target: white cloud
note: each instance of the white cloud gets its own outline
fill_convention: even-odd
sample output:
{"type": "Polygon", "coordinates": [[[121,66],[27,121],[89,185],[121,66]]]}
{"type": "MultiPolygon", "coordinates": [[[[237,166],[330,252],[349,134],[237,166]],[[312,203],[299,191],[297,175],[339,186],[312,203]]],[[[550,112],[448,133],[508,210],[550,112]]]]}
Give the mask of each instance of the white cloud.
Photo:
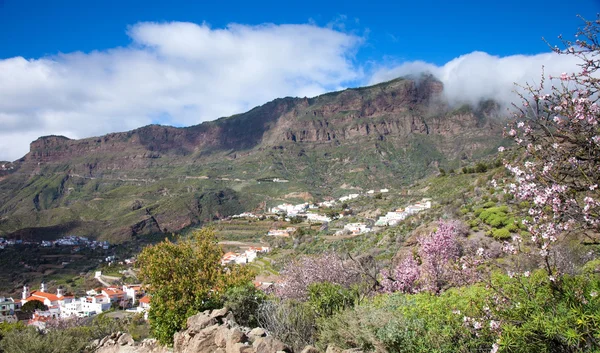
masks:
{"type": "Polygon", "coordinates": [[[440,79],[444,84],[444,93],[451,103],[458,104],[466,103],[475,104],[484,99],[495,99],[508,107],[513,102],[518,102],[518,96],[513,92],[516,90],[515,83],[523,85],[528,83],[535,84],[540,82],[543,66],[545,75],[559,76],[563,72],[576,72],[579,59],[569,55],[560,55],[553,53],[547,53],[527,56],[523,55],[517,55],[502,57],[495,56],[482,52],[473,52],[454,59],[442,66],[438,66],[421,61],[408,62],[393,66],[381,67],[376,69],[370,80],[371,85],[409,74],[430,73],[440,79]]]}
{"type": "Polygon", "coordinates": [[[208,25],[175,22],[171,23],[140,23],[127,30],[133,42],[129,47],[86,53],[71,53],[31,60],[18,57],[0,61],[0,159],[14,160],[28,152],[29,142],[42,135],[64,134],[73,139],[132,129],[153,122],[178,125],[190,125],[244,111],[278,97],[287,96],[312,96],[328,91],[342,88],[350,82],[361,79],[362,73],[353,62],[354,54],[362,42],[361,37],[313,25],[271,25],[249,26],[234,24],[224,29],[212,29],[208,25]]]}

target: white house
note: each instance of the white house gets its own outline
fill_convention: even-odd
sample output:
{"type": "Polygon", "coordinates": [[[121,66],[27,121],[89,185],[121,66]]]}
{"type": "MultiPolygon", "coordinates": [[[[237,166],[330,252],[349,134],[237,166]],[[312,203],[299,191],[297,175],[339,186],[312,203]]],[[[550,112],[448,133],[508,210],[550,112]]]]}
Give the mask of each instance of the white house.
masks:
{"type": "Polygon", "coordinates": [[[360,223],[349,223],[344,226],[344,230],[346,230],[355,235],[366,233],[371,231],[371,230],[366,224],[360,223]]]}
{"type": "Polygon", "coordinates": [[[123,285],[123,291],[125,294],[126,298],[132,300],[132,304],[135,305],[137,295],[138,296],[141,292],[142,294],[142,289],[141,285],[123,285]]]}
{"type": "Polygon", "coordinates": [[[108,310],[111,308],[111,303],[109,298],[104,295],[98,295],[94,296],[89,296],[76,299],[61,306],[60,316],[63,318],[74,317],[86,317],[98,314],[108,310]]]}
{"type": "Polygon", "coordinates": [[[308,213],[307,216],[307,220],[315,222],[330,222],[331,220],[331,218],[327,217],[327,216],[314,213],[308,213]]]}

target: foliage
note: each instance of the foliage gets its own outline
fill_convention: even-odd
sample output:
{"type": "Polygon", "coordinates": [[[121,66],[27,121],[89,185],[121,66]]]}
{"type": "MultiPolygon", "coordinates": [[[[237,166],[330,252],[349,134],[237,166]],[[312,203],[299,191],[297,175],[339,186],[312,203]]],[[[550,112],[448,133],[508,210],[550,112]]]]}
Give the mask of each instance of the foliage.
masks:
{"type": "Polygon", "coordinates": [[[216,241],[214,231],[210,229],[202,229],[194,232],[191,238],[175,243],[166,240],[156,245],[144,248],[140,254],[136,264],[140,270],[139,277],[148,287],[147,291],[151,298],[150,304],[149,319],[153,334],[163,344],[171,344],[174,333],[183,328],[187,318],[201,311],[221,305],[222,295],[228,288],[249,281],[251,277],[248,268],[236,266],[225,268],[220,265],[222,251],[216,241]]]}
{"type": "Polygon", "coordinates": [[[507,228],[502,228],[498,229],[494,228],[495,229],[492,229],[491,233],[494,239],[501,240],[506,240],[512,238],[510,230],[507,228]]]}
{"type": "Polygon", "coordinates": [[[224,295],[224,305],[230,309],[234,315],[236,322],[241,325],[245,326],[254,327],[258,325],[257,315],[259,307],[267,298],[264,292],[258,289],[251,283],[246,283],[241,285],[229,288],[224,295]]]}
{"type": "Polygon", "coordinates": [[[32,327],[27,327],[21,330],[12,330],[6,334],[0,343],[0,351],[8,353],[65,353],[82,352],[88,344],[88,336],[76,329],[64,330],[52,330],[47,333],[43,333],[32,327]]]}
{"type": "Polygon", "coordinates": [[[281,272],[281,280],[275,289],[275,293],[278,297],[286,299],[306,300],[309,296],[309,286],[314,283],[320,283],[327,282],[340,285],[347,288],[363,281],[363,277],[360,270],[355,262],[345,261],[337,254],[332,252],[327,252],[316,256],[303,256],[286,264],[284,268],[281,272]]]}
{"type": "Polygon", "coordinates": [[[315,340],[316,330],[315,322],[316,320],[316,314],[309,304],[291,299],[287,300],[274,299],[266,301],[260,305],[258,319],[259,324],[273,335],[289,345],[296,351],[300,351],[307,345],[313,345],[315,340]]]}
{"type": "Polygon", "coordinates": [[[559,278],[548,277],[545,271],[539,270],[532,273],[527,272],[521,275],[494,275],[490,283],[496,290],[489,298],[489,306],[485,316],[492,326],[497,325],[500,351],[511,352],[568,352],[597,351],[600,347],[600,300],[598,296],[600,292],[600,279],[596,276],[580,275],[576,276],[564,275],[559,278]]]}
{"type": "Polygon", "coordinates": [[[30,314],[38,310],[44,311],[49,309],[48,308],[43,302],[36,300],[29,300],[31,301],[27,301],[21,308],[21,311],[25,313],[26,313],[30,314]]]}
{"type": "Polygon", "coordinates": [[[382,295],[364,303],[353,309],[348,309],[333,316],[319,321],[318,345],[323,349],[328,344],[334,344],[343,348],[359,348],[365,351],[388,352],[460,352],[487,351],[491,347],[494,338],[487,327],[482,327],[476,330],[468,327],[463,320],[465,316],[478,314],[488,290],[480,286],[457,289],[451,289],[438,296],[429,293],[409,294],[397,293],[382,295]]]}
{"type": "Polygon", "coordinates": [[[320,283],[313,283],[308,288],[309,296],[308,303],[319,317],[327,317],[348,307],[352,307],[359,299],[359,290],[356,288],[346,288],[338,284],[334,284],[327,282],[320,283]]]}

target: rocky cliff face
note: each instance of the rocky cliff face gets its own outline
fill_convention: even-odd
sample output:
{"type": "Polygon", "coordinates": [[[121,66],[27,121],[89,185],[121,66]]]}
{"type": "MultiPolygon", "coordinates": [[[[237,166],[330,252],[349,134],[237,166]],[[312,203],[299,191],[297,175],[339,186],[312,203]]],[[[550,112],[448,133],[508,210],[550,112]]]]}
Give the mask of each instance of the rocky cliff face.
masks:
{"type": "MultiPolygon", "coordinates": [[[[210,153],[221,150],[241,151],[288,142],[294,143],[340,141],[353,140],[359,137],[407,136],[411,134],[418,134],[450,136],[472,132],[481,135],[498,131],[499,124],[490,118],[496,111],[491,107],[455,112],[442,100],[443,84],[431,77],[426,77],[419,80],[399,79],[367,88],[352,89],[328,94],[310,99],[288,98],[276,100],[242,114],[186,128],[151,125],[127,132],[109,134],[101,137],[75,140],[60,136],[42,137],[31,143],[30,151],[23,159],[23,163],[53,163],[83,157],[87,158],[104,156],[109,157],[111,163],[118,161],[121,167],[140,168],[156,162],[152,161],[164,157],[183,157],[204,152],[210,153]]],[[[98,165],[89,165],[93,170],[98,165]]]]}

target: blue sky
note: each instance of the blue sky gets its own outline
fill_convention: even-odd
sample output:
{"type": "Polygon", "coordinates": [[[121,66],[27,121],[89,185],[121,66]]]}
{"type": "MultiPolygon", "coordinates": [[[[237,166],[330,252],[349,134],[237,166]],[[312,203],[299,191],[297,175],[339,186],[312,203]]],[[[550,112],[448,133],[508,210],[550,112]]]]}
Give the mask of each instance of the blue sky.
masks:
{"type": "Polygon", "coordinates": [[[314,23],[321,26],[332,25],[367,37],[367,44],[358,52],[357,59],[362,62],[388,60],[424,60],[437,64],[442,64],[462,54],[479,51],[502,56],[514,54],[534,54],[546,51],[546,45],[539,39],[543,36],[553,41],[558,34],[571,35],[580,24],[577,13],[592,19],[600,10],[600,0],[458,1],[301,1],[207,1],[107,0],[99,1],[63,0],[0,0],[0,53],[0,57],[22,56],[32,58],[64,52],[81,51],[85,52],[129,45],[131,41],[126,34],[127,26],[146,21],[160,22],[177,21],[200,23],[206,22],[212,27],[221,28],[230,23],[252,24],[273,23],[277,24],[298,23],[314,23]]]}
{"type": "Polygon", "coordinates": [[[538,78],[543,64],[548,75],[576,69],[574,58],[550,54],[542,36],[556,44],[559,33],[570,37],[582,23],[575,15],[593,18],[600,10],[600,0],[546,1],[305,1],[301,2],[271,1],[217,1],[89,0],[0,0],[0,160],[14,160],[27,153],[30,141],[42,135],[57,134],[80,138],[127,130],[152,123],[186,126],[244,111],[278,97],[289,96],[313,96],[329,91],[375,83],[408,74],[431,72],[444,83],[444,92],[451,103],[475,103],[482,99],[492,98],[505,103],[512,102],[514,83],[532,82],[538,78]]]}

